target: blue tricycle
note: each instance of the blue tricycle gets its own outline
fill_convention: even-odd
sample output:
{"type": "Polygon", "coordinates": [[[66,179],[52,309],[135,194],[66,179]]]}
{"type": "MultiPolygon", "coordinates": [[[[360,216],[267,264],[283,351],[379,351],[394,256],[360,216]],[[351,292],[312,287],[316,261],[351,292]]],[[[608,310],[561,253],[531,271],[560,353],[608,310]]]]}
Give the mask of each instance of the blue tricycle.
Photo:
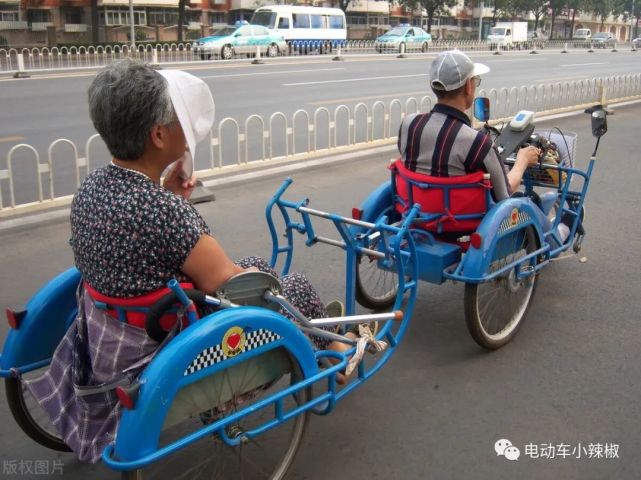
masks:
{"type": "MultiPolygon", "coordinates": [[[[286,475],[300,446],[310,414],[325,415],[332,412],[337,402],[362,384],[385,364],[400,343],[413,311],[418,280],[417,263],[414,259],[414,240],[408,230],[419,209],[408,212],[404,221],[392,225],[382,220],[375,224],[309,208],[307,199],[292,202],[282,198],[292,179],[284,182],[267,206],[267,217],[274,244],[271,264],[283,257],[281,274],[288,273],[294,254],[293,232],[306,235],[308,245],[323,243],[337,246],[346,252],[345,286],[346,310],[331,318],[306,319],[283,295],[277,278],[262,272],[245,272],[231,279],[213,295],[184,289],[173,279],[168,285],[168,294],[146,310],[145,327],[149,336],[159,341],[168,333],[158,326],[163,313],[180,309],[189,319],[188,326],[170,337],[134,381],[114,389],[120,400],[122,414],[115,440],[103,451],[102,462],[128,479],[154,478],[281,479],[286,475]],[[354,296],[356,257],[366,254],[394,266],[400,280],[394,305],[388,313],[355,314],[354,296]],[[314,349],[309,334],[353,345],[345,353],[314,349]],[[316,235],[313,218],[326,219],[336,227],[337,239],[316,235]],[[368,340],[356,342],[344,334],[349,325],[371,334],[368,340]],[[379,234],[382,242],[374,252],[360,231],[379,234]],[[348,383],[340,387],[336,375],[349,367],[356,368],[348,383]],[[284,238],[276,229],[273,213],[283,214],[279,224],[285,226],[284,238]],[[284,310],[296,319],[295,323],[283,315],[284,310]],[[198,318],[197,311],[210,311],[198,318]]],[[[21,429],[38,444],[60,451],[70,451],[55,427],[30,392],[24,382],[43,373],[50,363],[55,349],[78,314],[76,293],[82,281],[79,271],[72,267],[43,286],[21,311],[6,310],[11,328],[0,358],[0,376],[4,377],[9,408],[21,429]]]]}
{"type": "MultiPolygon", "coordinates": [[[[584,236],[584,203],[595,160],[600,138],[607,130],[606,111],[600,104],[585,111],[591,115],[593,134],[598,140],[585,172],[574,167],[575,134],[565,134],[558,129],[536,131],[533,122],[534,112],[522,111],[500,131],[488,125],[489,100],[477,97],[474,104],[474,116],[485,123],[484,127],[493,137],[500,156],[508,165],[514,162],[514,154],[522,145],[533,144],[542,150],[538,165],[528,168],[523,178],[524,191],[497,203],[492,200],[489,176],[481,172],[463,176],[443,178],[420,175],[406,169],[400,159],[391,165],[391,179],[373,191],[353,216],[366,221],[380,223],[383,217],[392,225],[398,222],[404,224],[411,207],[420,204],[421,208],[412,225],[411,234],[414,239],[420,279],[437,285],[449,280],[465,283],[464,302],[465,318],[469,332],[478,344],[489,349],[497,349],[509,342],[517,332],[533,300],[539,271],[572,247],[577,254],[584,236]]],[[[399,279],[394,263],[362,253],[358,259],[355,297],[361,305],[375,310],[388,308],[395,300],[399,279]]],[[[377,232],[365,232],[371,250],[386,249],[377,232]]]]}

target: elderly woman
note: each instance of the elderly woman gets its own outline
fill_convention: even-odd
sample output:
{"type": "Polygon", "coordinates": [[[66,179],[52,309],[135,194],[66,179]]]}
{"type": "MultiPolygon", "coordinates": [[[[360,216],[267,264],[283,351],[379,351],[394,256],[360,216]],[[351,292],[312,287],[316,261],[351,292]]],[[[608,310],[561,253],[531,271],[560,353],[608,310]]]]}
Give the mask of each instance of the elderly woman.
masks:
{"type": "MultiPolygon", "coordinates": [[[[141,63],[126,60],[108,66],[97,75],[89,89],[90,117],[113,157],[110,164],[89,174],[74,197],[71,210],[71,243],[76,265],[83,277],[85,287],[79,294],[80,314],[58,348],[48,373],[27,385],[61,432],[63,439],[82,460],[97,461],[106,445],[114,439],[120,415],[120,406],[114,395],[102,394],[132,374],[137,374],[150,360],[159,345],[145,334],[140,317],[128,316],[125,323],[97,307],[96,300],[112,304],[153,298],[173,277],[211,293],[233,276],[250,268],[271,271],[264,261],[254,257],[235,263],[227,256],[196,209],[187,201],[194,187],[192,156],[197,143],[209,134],[214,118],[214,103],[207,85],[200,79],[181,71],[156,71],[141,63]],[[168,169],[162,186],[161,174],[168,169]]],[[[327,317],[327,310],[310,284],[302,275],[292,274],[281,279],[285,296],[308,318],[327,317]]],[[[316,347],[345,350],[346,345],[312,336],[316,347]]]]}

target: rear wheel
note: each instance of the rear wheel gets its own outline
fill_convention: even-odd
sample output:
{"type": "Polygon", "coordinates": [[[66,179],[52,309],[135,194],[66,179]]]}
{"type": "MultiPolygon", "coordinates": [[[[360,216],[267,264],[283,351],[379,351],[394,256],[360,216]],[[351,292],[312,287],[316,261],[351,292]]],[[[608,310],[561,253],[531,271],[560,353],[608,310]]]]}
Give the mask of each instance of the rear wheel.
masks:
{"type": "Polygon", "coordinates": [[[423,42],[422,46],[421,51],[424,53],[428,51],[428,42],[423,42]]]}
{"type": "MultiPolygon", "coordinates": [[[[393,271],[384,270],[379,267],[378,259],[374,256],[362,255],[358,255],[356,269],[355,296],[356,301],[363,306],[375,310],[385,310],[390,308],[394,305],[399,288],[398,275],[395,270],[393,271]]],[[[399,216],[397,212],[390,207],[381,215],[388,215],[388,219],[392,222],[399,220],[399,216]]],[[[381,239],[380,235],[371,238],[367,247],[373,250],[377,250],[381,239]]]]}
{"type": "MultiPolygon", "coordinates": [[[[305,412],[254,438],[250,438],[244,435],[274,418],[274,405],[259,409],[227,427],[224,431],[229,438],[240,438],[240,445],[230,447],[217,435],[212,435],[143,470],[123,472],[122,480],[163,479],[167,478],[191,480],[208,479],[222,480],[232,478],[257,480],[261,479],[283,479],[291,466],[302,441],[309,414],[305,412]]],[[[161,444],[183,437],[195,429],[246,408],[301,380],[303,376],[297,361],[283,349],[278,349],[233,366],[211,377],[212,383],[190,391],[182,397],[180,408],[190,409],[189,400],[203,395],[214,396],[222,400],[213,400],[218,407],[206,411],[163,432],[161,444]],[[256,366],[274,361],[274,353],[284,369],[290,371],[279,379],[255,389],[256,377],[261,375],[256,366]]],[[[311,389],[306,389],[283,399],[282,406],[284,412],[290,411],[299,405],[303,405],[311,399],[311,389]]]]}
{"type": "Polygon", "coordinates": [[[56,428],[52,423],[49,417],[26,387],[23,381],[32,378],[36,378],[45,373],[48,367],[43,368],[26,373],[20,378],[5,378],[5,389],[9,408],[16,422],[25,433],[33,440],[39,444],[50,449],[65,452],[71,452],[70,448],[65,444],[56,428]]]}
{"type": "Polygon", "coordinates": [[[278,48],[276,44],[272,44],[268,46],[267,51],[267,56],[270,57],[276,57],[278,54],[278,48]]]}
{"type": "Polygon", "coordinates": [[[221,56],[223,59],[228,60],[232,58],[233,56],[233,50],[231,46],[230,45],[226,45],[222,47],[221,52],[221,56]]]}
{"type": "MultiPolygon", "coordinates": [[[[466,284],[464,298],[466,324],[471,335],[478,344],[488,349],[497,349],[509,342],[517,332],[533,300],[538,276],[532,272],[535,260],[525,262],[518,267],[521,273],[531,273],[521,279],[517,279],[517,268],[512,268],[492,280],[477,284],[466,284]]],[[[537,246],[536,236],[532,227],[522,230],[518,230],[500,240],[491,263],[489,273],[496,271],[536,250],[537,246]]]]}

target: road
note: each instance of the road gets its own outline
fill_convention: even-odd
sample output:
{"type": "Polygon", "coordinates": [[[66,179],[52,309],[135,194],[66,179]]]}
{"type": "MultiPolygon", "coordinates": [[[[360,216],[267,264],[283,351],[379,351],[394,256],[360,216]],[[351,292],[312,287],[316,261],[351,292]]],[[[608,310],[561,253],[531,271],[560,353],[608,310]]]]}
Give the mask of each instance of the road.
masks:
{"type": "MultiPolygon", "coordinates": [[[[619,107],[602,142],[587,202],[587,235],[581,255],[585,262],[574,256],[555,262],[542,272],[533,306],[519,334],[509,345],[496,352],[484,352],[472,341],[464,325],[461,285],[447,284],[439,287],[422,284],[410,329],[390,362],[373,378],[338,405],[337,410],[328,417],[313,417],[290,479],[419,479],[530,480],[549,479],[588,480],[607,479],[635,480],[641,477],[641,454],[639,447],[641,352],[639,281],[641,241],[638,180],[631,172],[638,171],[638,150],[634,143],[641,106],[619,107]],[[520,460],[511,462],[493,453],[496,440],[507,438],[522,451],[520,460]],[[605,444],[618,447],[617,458],[589,458],[599,444],[603,450],[605,444]],[[570,452],[569,457],[533,458],[534,444],[539,452],[570,452]]],[[[33,228],[0,232],[0,305],[20,307],[41,283],[72,264],[68,223],[62,221],[33,228]]],[[[233,257],[269,253],[263,214],[264,205],[283,179],[264,178],[243,186],[217,189],[217,201],[198,207],[222,244],[233,257]]],[[[385,165],[393,153],[296,174],[289,199],[296,200],[308,196],[312,207],[346,214],[388,175],[385,165]]],[[[58,455],[33,444],[13,423],[3,397],[0,401],[0,449],[4,461],[35,460],[63,462],[64,479],[114,479],[118,476],[101,465],[81,465],[68,454],[58,455]]],[[[324,245],[306,251],[299,243],[294,270],[307,273],[326,300],[340,295],[337,279],[342,278],[342,254],[324,245]]],[[[579,133],[578,165],[584,167],[593,146],[587,115],[580,115],[555,122],[561,129],[579,133]]],[[[0,323],[0,339],[6,335],[6,323],[0,323]]]]}
{"type": "MultiPolygon", "coordinates": [[[[381,99],[387,106],[392,99],[422,98],[428,91],[428,68],[433,55],[414,55],[401,60],[394,55],[358,55],[337,63],[328,58],[284,58],[262,65],[215,62],[183,67],[204,80],[211,88],[216,104],[217,122],[226,117],[237,119],[244,131],[244,121],[252,114],[261,115],[266,123],[273,112],[283,112],[290,123],[295,110],[304,109],[313,118],[313,112],[322,107],[327,108],[332,116],[339,105],[353,106],[360,102],[370,106],[381,99]]],[[[29,143],[40,153],[42,163],[47,157],[47,147],[56,139],[65,138],[75,142],[81,156],[85,155],[85,142],[94,132],[88,114],[86,99],[86,91],[95,71],[35,76],[30,79],[0,79],[0,168],[6,168],[6,154],[14,144],[29,143]]],[[[483,78],[482,89],[518,86],[641,72],[641,55],[626,50],[615,53],[606,50],[593,53],[571,50],[567,55],[556,51],[543,51],[538,55],[510,51],[500,56],[479,52],[474,58],[489,65],[493,70],[483,78]]],[[[15,186],[17,204],[36,200],[34,156],[24,149],[15,156],[15,186]]],[[[70,146],[59,145],[52,155],[55,165],[54,188],[57,196],[75,192],[75,170],[70,146]]],[[[106,163],[110,156],[100,141],[91,149],[92,167],[106,163]]],[[[285,155],[285,147],[281,139],[284,127],[282,121],[275,121],[274,156],[285,155]]],[[[209,165],[208,150],[203,142],[197,151],[196,167],[201,170],[209,165]]],[[[299,150],[306,147],[304,118],[300,115],[296,124],[299,150]]],[[[236,160],[236,148],[228,141],[223,151],[223,161],[228,164],[236,160]]],[[[251,159],[259,158],[258,142],[249,145],[251,159]]],[[[222,133],[222,138],[237,138],[229,123],[222,133]]],[[[327,145],[327,134],[319,129],[319,147],[327,145]]],[[[8,185],[4,180],[2,201],[9,204],[8,185]]],[[[338,144],[345,143],[345,129],[338,128],[338,144]]],[[[48,196],[49,188],[45,179],[44,192],[48,196]]]]}

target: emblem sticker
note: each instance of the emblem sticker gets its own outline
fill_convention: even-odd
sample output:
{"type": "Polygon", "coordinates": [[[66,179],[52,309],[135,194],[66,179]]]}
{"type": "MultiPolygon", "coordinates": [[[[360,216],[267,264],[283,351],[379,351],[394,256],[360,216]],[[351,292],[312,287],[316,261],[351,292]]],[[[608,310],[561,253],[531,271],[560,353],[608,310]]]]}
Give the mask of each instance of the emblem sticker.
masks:
{"type": "Polygon", "coordinates": [[[514,208],[511,213],[510,218],[510,226],[513,226],[517,224],[519,220],[519,212],[517,208],[514,208]]]}
{"type": "Polygon", "coordinates": [[[222,343],[222,347],[225,357],[230,358],[235,356],[244,351],[246,342],[246,336],[244,330],[240,327],[234,326],[225,333],[222,343]]]}

